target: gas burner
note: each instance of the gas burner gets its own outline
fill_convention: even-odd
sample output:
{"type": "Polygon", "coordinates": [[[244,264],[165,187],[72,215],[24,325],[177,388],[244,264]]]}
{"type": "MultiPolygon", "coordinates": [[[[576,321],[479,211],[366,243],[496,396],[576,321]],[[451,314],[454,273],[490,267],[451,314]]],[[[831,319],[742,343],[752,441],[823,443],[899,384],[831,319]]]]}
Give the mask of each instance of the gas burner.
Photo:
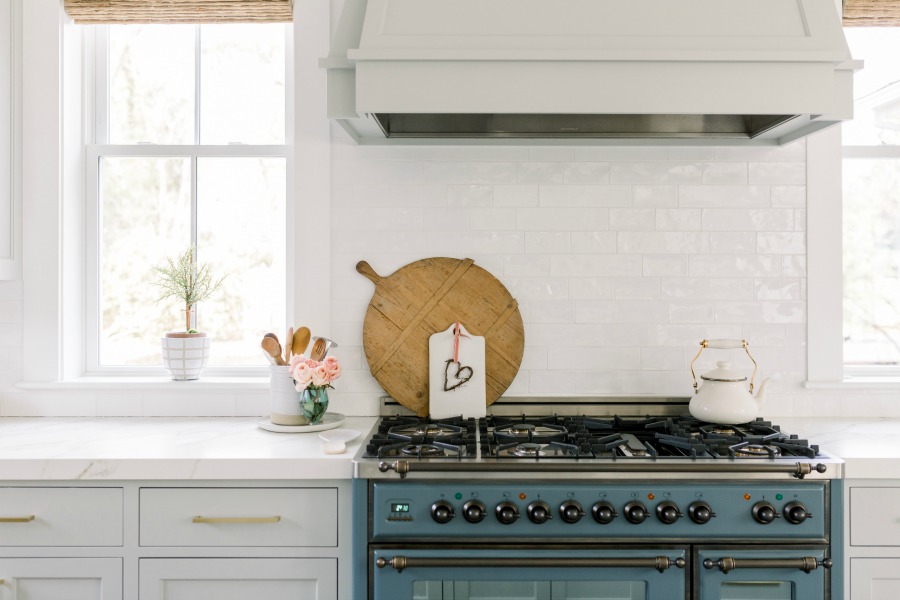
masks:
{"type": "Polygon", "coordinates": [[[523,423],[510,425],[507,430],[511,435],[518,436],[526,437],[533,436],[535,428],[535,426],[531,424],[523,423]]]}
{"type": "Polygon", "coordinates": [[[723,436],[738,436],[740,435],[733,427],[717,425],[707,429],[707,432],[711,434],[723,436]]]}
{"type": "Polygon", "coordinates": [[[520,442],[525,441],[537,443],[546,443],[556,441],[565,441],[569,432],[565,426],[549,423],[538,423],[516,422],[511,424],[495,427],[493,433],[495,440],[500,443],[520,442]]]}
{"type": "Polygon", "coordinates": [[[745,443],[733,446],[729,448],[729,455],[734,458],[776,458],[782,455],[781,450],[777,447],[765,444],[745,443]]]}
{"type": "Polygon", "coordinates": [[[444,449],[428,444],[410,444],[404,446],[400,449],[400,453],[404,455],[422,457],[424,458],[445,455],[444,449]]]}
{"type": "Polygon", "coordinates": [[[443,423],[415,423],[411,424],[399,425],[388,429],[387,434],[389,438],[420,443],[427,443],[433,441],[448,441],[448,439],[459,435],[465,433],[465,429],[457,426],[443,423]]]}
{"type": "Polygon", "coordinates": [[[510,455],[527,458],[534,458],[547,455],[542,450],[542,445],[533,443],[525,443],[523,444],[519,444],[508,451],[510,455]]]}

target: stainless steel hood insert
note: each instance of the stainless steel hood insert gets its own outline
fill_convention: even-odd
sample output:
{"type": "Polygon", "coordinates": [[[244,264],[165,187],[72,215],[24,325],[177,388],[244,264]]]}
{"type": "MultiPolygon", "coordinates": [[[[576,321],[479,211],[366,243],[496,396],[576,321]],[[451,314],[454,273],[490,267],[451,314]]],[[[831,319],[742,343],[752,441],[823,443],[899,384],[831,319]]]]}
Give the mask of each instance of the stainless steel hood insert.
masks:
{"type": "Polygon", "coordinates": [[[525,140],[571,144],[602,142],[732,144],[782,144],[852,117],[852,72],[859,65],[851,61],[834,0],[480,0],[346,0],[328,57],[319,62],[328,72],[328,113],[359,143],[414,143],[432,140],[459,141],[494,138],[503,143],[525,140]]]}

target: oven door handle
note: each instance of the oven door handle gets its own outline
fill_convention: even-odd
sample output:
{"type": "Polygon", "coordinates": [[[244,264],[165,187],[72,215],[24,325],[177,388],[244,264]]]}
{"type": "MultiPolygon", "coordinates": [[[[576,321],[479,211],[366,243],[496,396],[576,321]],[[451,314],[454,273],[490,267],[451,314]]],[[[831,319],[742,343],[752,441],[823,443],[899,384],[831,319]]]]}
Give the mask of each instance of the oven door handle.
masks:
{"type": "MultiPolygon", "coordinates": [[[[588,462],[556,463],[552,461],[498,462],[480,462],[476,465],[470,465],[459,462],[411,462],[407,460],[387,461],[379,462],[378,468],[381,473],[396,472],[402,480],[411,472],[456,472],[469,470],[512,473],[523,472],[527,473],[542,472],[623,472],[707,473],[716,471],[716,466],[705,463],[665,463],[630,461],[626,460],[615,463],[592,463],[588,462]]],[[[814,464],[803,462],[781,464],[761,463],[740,463],[728,465],[728,473],[781,473],[788,474],[800,479],[813,472],[823,473],[827,472],[827,464],[814,464]]]]}
{"type": "Polygon", "coordinates": [[[707,569],[717,568],[724,574],[739,568],[762,569],[798,569],[808,573],[816,569],[820,566],[827,569],[832,568],[832,559],[818,559],[814,557],[782,558],[746,558],[736,559],[732,557],[724,557],[717,560],[705,559],[702,564],[707,569]]]}
{"type": "Polygon", "coordinates": [[[407,568],[422,567],[455,568],[459,567],[472,568],[476,567],[487,568],[651,568],[663,572],[671,567],[684,568],[686,564],[685,558],[680,557],[673,559],[664,556],[640,558],[590,558],[580,557],[558,558],[478,558],[456,557],[452,558],[432,557],[409,557],[400,555],[389,558],[380,557],[375,561],[378,568],[393,567],[398,573],[407,568]]]}

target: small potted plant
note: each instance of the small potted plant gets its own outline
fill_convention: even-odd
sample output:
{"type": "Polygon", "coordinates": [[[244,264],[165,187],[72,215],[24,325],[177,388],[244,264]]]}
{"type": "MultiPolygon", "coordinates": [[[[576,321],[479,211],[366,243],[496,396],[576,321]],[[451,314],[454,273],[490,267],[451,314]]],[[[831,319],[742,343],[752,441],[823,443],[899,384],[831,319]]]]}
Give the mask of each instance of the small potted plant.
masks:
{"type": "Polygon", "coordinates": [[[210,341],[206,334],[198,331],[192,327],[192,318],[196,303],[209,299],[220,287],[224,278],[214,279],[208,265],[199,265],[194,262],[195,248],[191,247],[176,258],[167,258],[165,264],[154,267],[158,275],[157,286],[162,290],[158,301],[176,297],[185,304],[185,332],[167,332],[162,339],[163,364],[172,373],[173,380],[196,380],[206,365],[209,357],[210,341]]]}

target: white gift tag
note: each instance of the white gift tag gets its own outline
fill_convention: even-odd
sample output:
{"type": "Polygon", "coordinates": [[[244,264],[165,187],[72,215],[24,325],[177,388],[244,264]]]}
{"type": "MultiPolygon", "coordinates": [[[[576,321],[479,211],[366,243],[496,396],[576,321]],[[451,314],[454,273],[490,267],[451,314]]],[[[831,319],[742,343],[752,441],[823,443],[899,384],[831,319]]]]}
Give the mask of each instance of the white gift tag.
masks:
{"type": "Polygon", "coordinates": [[[464,326],[460,324],[458,337],[455,332],[455,322],[447,330],[431,335],[429,339],[429,413],[431,418],[444,418],[457,416],[472,417],[485,417],[486,411],[485,340],[483,336],[473,336],[466,331],[464,326]]]}

